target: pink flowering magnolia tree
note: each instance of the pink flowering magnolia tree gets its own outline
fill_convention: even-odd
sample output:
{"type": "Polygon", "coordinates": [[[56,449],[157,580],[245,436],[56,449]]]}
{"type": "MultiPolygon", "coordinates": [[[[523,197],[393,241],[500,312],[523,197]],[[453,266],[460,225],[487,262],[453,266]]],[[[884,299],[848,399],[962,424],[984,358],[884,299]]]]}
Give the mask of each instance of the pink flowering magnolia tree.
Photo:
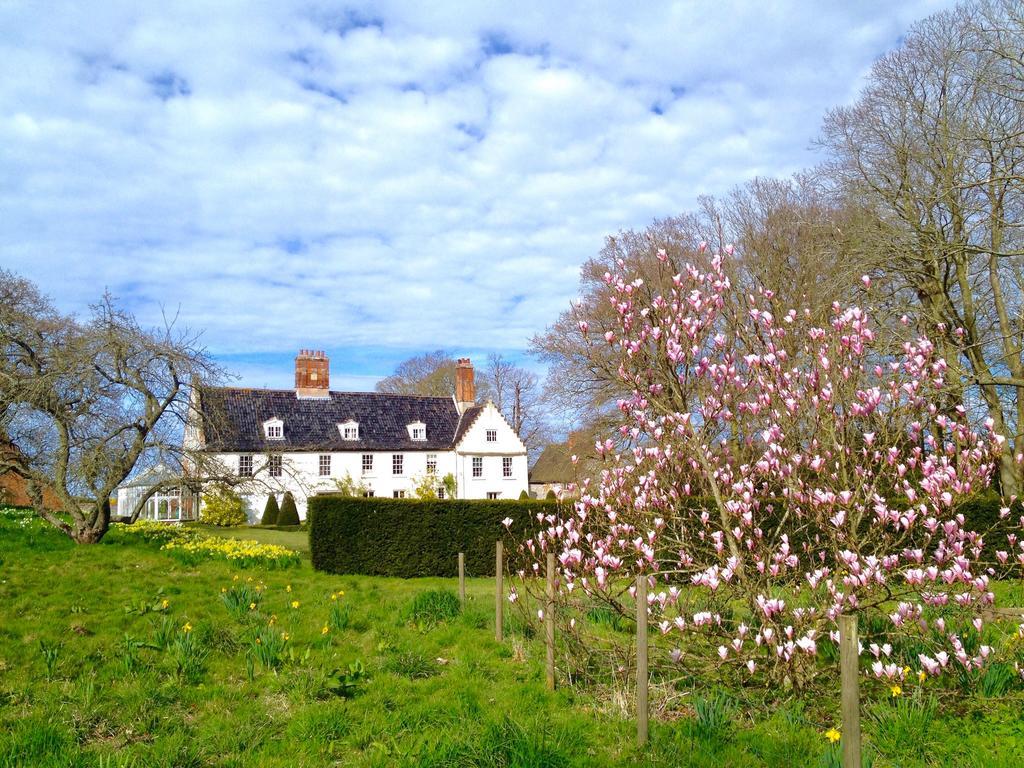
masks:
{"type": "MultiPolygon", "coordinates": [[[[523,544],[537,569],[547,551],[557,553],[560,593],[605,601],[626,613],[637,576],[647,575],[650,619],[660,630],[666,664],[712,666],[743,676],[803,685],[828,666],[818,657],[837,640],[839,615],[874,613],[873,623],[904,642],[865,643],[873,675],[896,684],[910,672],[924,676],[982,667],[992,650],[980,641],[983,615],[995,600],[988,581],[995,571],[983,559],[983,538],[956,512],[959,500],[986,488],[1003,440],[990,426],[972,427],[962,407],[949,407],[947,367],[927,338],[882,344],[868,310],[834,305],[831,322],[815,324],[809,314],[777,306],[771,291],[755,288],[748,296],[735,289],[717,255],[705,271],[692,266],[666,279],[672,290],[649,301],[639,282],[620,274],[605,275],[619,327],[594,339],[583,321],[579,323],[586,343],[612,345],[620,356],[619,376],[633,391],[621,402],[620,439],[596,445],[606,467],[596,481],[584,484],[571,511],[544,519],[542,532],[523,544]]],[[[1016,553],[1000,552],[1001,560],[1024,559],[1024,540],[1016,553]]]]}

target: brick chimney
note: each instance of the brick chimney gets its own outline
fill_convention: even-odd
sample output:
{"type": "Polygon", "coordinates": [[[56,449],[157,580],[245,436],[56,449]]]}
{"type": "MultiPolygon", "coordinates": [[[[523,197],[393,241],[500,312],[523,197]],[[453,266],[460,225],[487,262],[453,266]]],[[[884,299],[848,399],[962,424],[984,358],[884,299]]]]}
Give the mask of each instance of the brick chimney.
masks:
{"type": "Polygon", "coordinates": [[[474,370],[469,358],[461,358],[457,360],[455,387],[455,400],[460,415],[475,404],[475,393],[474,370]]]}
{"type": "Polygon", "coordinates": [[[297,398],[329,398],[329,360],[322,350],[302,349],[295,358],[295,390],[297,398]]]}

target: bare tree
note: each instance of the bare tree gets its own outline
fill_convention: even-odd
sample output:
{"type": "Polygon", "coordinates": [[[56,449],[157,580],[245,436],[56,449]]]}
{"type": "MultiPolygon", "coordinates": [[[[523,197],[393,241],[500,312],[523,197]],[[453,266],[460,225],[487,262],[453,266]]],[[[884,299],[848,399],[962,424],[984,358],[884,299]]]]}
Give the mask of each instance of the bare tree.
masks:
{"type": "Polygon", "coordinates": [[[221,373],[198,342],[198,336],[167,321],[162,329],[144,330],[130,314],[118,308],[109,294],[103,297],[84,321],[59,313],[32,282],[0,269],[0,472],[9,471],[24,479],[36,513],[77,542],[94,543],[102,539],[110,524],[112,492],[130,475],[141,458],[180,451],[180,431],[189,411],[188,383],[192,377],[216,378],[221,373]],[[51,488],[64,508],[60,511],[45,507],[42,489],[51,488]]]}
{"type": "Polygon", "coordinates": [[[878,60],[856,104],[831,111],[825,122],[821,141],[833,157],[823,170],[854,205],[869,213],[859,221],[860,257],[884,280],[922,330],[934,337],[964,383],[963,404],[992,419],[998,432],[1008,437],[998,479],[1005,494],[1021,492],[1021,468],[1013,456],[1021,450],[1024,425],[1024,140],[1024,24],[1019,3],[1007,2],[967,5],[929,17],[913,27],[901,47],[878,60]]]}
{"type": "Polygon", "coordinates": [[[484,373],[484,378],[489,388],[494,404],[505,417],[516,433],[531,452],[536,452],[548,438],[549,427],[546,421],[539,376],[534,373],[505,359],[501,354],[490,353],[484,373]]]}
{"type": "Polygon", "coordinates": [[[451,396],[455,390],[455,377],[456,361],[446,350],[437,350],[412,357],[400,363],[393,374],[379,381],[374,389],[379,392],[432,396],[451,396]]]}

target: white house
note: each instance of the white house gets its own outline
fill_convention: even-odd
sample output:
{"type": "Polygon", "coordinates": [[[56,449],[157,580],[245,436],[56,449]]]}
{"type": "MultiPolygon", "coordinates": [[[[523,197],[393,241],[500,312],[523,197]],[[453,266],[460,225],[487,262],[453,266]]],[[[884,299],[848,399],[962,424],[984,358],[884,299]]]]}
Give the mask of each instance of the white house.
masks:
{"type": "Polygon", "coordinates": [[[474,371],[468,358],[457,361],[455,397],[429,397],[370,392],[334,392],[329,390],[329,360],[322,351],[301,350],[295,361],[295,390],[277,390],[197,386],[193,388],[194,409],[200,416],[185,428],[186,447],[202,451],[226,470],[243,479],[236,488],[245,500],[250,521],[258,522],[269,495],[291,491],[303,520],[309,495],[338,489],[338,482],[348,479],[365,489],[365,495],[404,498],[426,479],[443,495],[445,477],[453,477],[456,497],[515,499],[528,487],[527,448],[492,402],[475,405],[474,371]]]}

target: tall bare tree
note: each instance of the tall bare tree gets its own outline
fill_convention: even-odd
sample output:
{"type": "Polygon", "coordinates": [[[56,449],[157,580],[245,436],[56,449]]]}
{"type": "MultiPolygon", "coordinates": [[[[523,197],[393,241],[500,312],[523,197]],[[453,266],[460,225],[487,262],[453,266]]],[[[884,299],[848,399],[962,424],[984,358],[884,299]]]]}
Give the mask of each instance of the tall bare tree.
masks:
{"type": "Polygon", "coordinates": [[[548,438],[548,426],[545,416],[540,379],[536,374],[507,360],[501,354],[493,353],[488,356],[487,364],[483,372],[494,403],[506,418],[516,433],[531,452],[536,452],[548,438]]]}
{"type": "Polygon", "coordinates": [[[188,383],[193,377],[216,378],[220,373],[192,332],[176,329],[172,321],[157,330],[143,329],[130,314],[118,308],[109,294],[93,307],[84,321],[59,313],[34,284],[8,271],[0,270],[0,472],[12,472],[23,478],[37,514],[79,543],[97,543],[108,530],[111,516],[111,495],[144,457],[180,451],[180,434],[189,410],[188,383]],[[42,489],[51,487],[64,509],[60,512],[44,505],[42,489]]]}
{"type": "Polygon", "coordinates": [[[884,280],[924,331],[936,337],[965,385],[962,401],[993,420],[997,431],[1008,437],[999,477],[1004,493],[1019,493],[1022,487],[1021,465],[1013,458],[1021,449],[1024,426],[1024,57],[1024,20],[1019,2],[969,4],[930,17],[915,25],[899,48],[876,61],[864,90],[852,106],[835,109],[825,119],[821,141],[832,155],[824,170],[853,205],[865,211],[856,235],[862,259],[884,280]]]}

